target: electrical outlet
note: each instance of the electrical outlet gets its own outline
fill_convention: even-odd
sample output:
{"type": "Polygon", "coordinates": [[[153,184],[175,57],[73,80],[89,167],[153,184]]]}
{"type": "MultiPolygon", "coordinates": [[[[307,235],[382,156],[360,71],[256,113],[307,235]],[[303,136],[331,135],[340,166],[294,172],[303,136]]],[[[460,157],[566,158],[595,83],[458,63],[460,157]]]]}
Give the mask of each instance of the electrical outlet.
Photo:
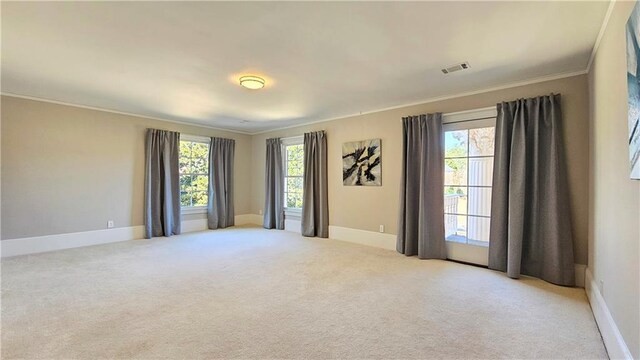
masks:
{"type": "Polygon", "coordinates": [[[107,228],[114,228],[114,222],[113,220],[109,220],[107,223],[107,228]]]}
{"type": "Polygon", "coordinates": [[[379,231],[380,233],[384,233],[384,225],[380,225],[379,227],[379,231]]]}
{"type": "Polygon", "coordinates": [[[260,209],[259,211],[258,209],[259,215],[261,215],[263,214],[263,211],[260,209]]]}

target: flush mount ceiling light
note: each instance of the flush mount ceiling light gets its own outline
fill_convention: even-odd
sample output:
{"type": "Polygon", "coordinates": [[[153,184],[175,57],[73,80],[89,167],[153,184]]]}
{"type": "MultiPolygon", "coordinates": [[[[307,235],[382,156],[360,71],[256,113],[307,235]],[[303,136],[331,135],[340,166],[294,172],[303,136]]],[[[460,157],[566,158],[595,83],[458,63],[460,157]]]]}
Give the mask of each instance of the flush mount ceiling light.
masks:
{"type": "Polygon", "coordinates": [[[256,76],[250,75],[246,75],[248,76],[243,76],[239,78],[239,81],[240,85],[248,89],[255,90],[263,88],[265,84],[265,80],[263,78],[256,76]]]}

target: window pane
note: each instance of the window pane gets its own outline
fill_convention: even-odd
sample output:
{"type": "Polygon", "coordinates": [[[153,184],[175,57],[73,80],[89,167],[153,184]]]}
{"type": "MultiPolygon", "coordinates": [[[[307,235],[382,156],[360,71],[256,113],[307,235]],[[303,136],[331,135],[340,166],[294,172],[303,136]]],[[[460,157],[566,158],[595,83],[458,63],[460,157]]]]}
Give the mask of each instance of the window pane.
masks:
{"type": "Polygon", "coordinates": [[[468,169],[469,175],[468,177],[469,185],[482,186],[491,186],[492,184],[493,167],[494,157],[488,157],[486,158],[470,158],[469,160],[468,169]]]}
{"type": "MultiPolygon", "coordinates": [[[[487,246],[489,241],[489,230],[491,210],[491,201],[495,138],[495,127],[484,127],[465,130],[445,131],[445,186],[444,190],[445,212],[444,218],[445,224],[446,240],[474,245],[487,246]]],[[[472,128],[473,123],[469,123],[472,128]]]]}
{"type": "Polygon", "coordinates": [[[479,217],[469,216],[468,221],[468,239],[470,244],[483,245],[488,245],[489,241],[490,219],[488,218],[483,218],[479,217]]]}
{"type": "Polygon", "coordinates": [[[303,175],[304,164],[302,159],[290,159],[288,160],[287,161],[287,175],[290,176],[303,176],[304,174],[303,175]]]}
{"type": "Polygon", "coordinates": [[[200,157],[195,157],[193,158],[192,159],[192,169],[191,171],[195,174],[208,174],[208,162],[206,158],[200,157]]]}
{"type": "Polygon", "coordinates": [[[445,187],[444,194],[444,205],[445,213],[454,214],[467,214],[467,204],[468,200],[467,193],[467,189],[464,187],[445,187]]]}
{"type": "Polygon", "coordinates": [[[187,156],[182,156],[182,152],[179,158],[179,171],[181,174],[188,173],[190,172],[190,168],[191,162],[189,157],[187,156]]]}
{"type": "Polygon", "coordinates": [[[193,206],[206,206],[207,204],[208,197],[207,192],[195,192],[192,194],[193,198],[193,206]]]}
{"type": "Polygon", "coordinates": [[[191,157],[194,158],[199,158],[208,159],[208,155],[209,145],[205,143],[193,142],[192,145],[192,153],[191,157]]]}
{"type": "Polygon", "coordinates": [[[302,206],[302,192],[294,192],[296,193],[288,192],[290,193],[286,193],[286,207],[289,208],[301,208],[302,206]]]}
{"type": "Polygon", "coordinates": [[[192,142],[186,141],[180,141],[180,151],[179,153],[181,157],[191,157],[191,150],[192,142]]]}
{"type": "Polygon", "coordinates": [[[208,191],[208,176],[202,175],[196,175],[192,176],[192,182],[193,190],[196,191],[208,191]]]}
{"type": "Polygon", "coordinates": [[[494,154],[495,132],[495,127],[487,127],[485,128],[470,129],[468,137],[469,137],[469,156],[484,156],[486,155],[491,156],[494,154]]]}
{"type": "Polygon", "coordinates": [[[299,145],[293,145],[287,146],[287,159],[292,160],[299,159],[303,159],[303,145],[301,144],[299,145]]]}
{"type": "Polygon", "coordinates": [[[302,189],[303,185],[303,178],[302,180],[304,166],[303,149],[304,148],[302,144],[286,146],[285,182],[284,186],[285,190],[285,207],[290,208],[302,208],[302,203],[303,193],[302,189]]]}
{"type": "Polygon", "coordinates": [[[303,187],[303,178],[299,177],[289,177],[287,178],[286,179],[286,188],[288,192],[291,191],[291,192],[296,191],[301,192],[303,187]]]}
{"type": "Polygon", "coordinates": [[[468,191],[469,191],[468,202],[468,213],[471,215],[490,216],[491,212],[491,188],[480,188],[470,187],[468,191]]]}
{"type": "Polygon", "coordinates": [[[460,130],[456,131],[449,131],[445,132],[445,157],[460,157],[467,156],[468,152],[467,148],[467,144],[468,130],[460,130]]]}
{"type": "Polygon", "coordinates": [[[184,191],[186,192],[181,192],[180,199],[181,197],[181,206],[186,207],[191,206],[191,197],[188,192],[184,191]]]}
{"type": "Polygon", "coordinates": [[[180,178],[180,191],[183,192],[189,191],[189,190],[191,187],[191,183],[192,183],[190,175],[181,175],[180,178]]]}
{"type": "Polygon", "coordinates": [[[467,159],[445,159],[445,185],[467,185],[467,159]]]}
{"type": "Polygon", "coordinates": [[[208,196],[208,160],[209,144],[189,141],[180,141],[180,155],[179,159],[180,163],[180,190],[181,192],[180,199],[182,207],[201,206],[206,205],[208,196]]]}
{"type": "Polygon", "coordinates": [[[445,215],[445,240],[450,241],[465,243],[467,242],[466,235],[467,237],[466,224],[466,216],[462,215],[445,215]]]}

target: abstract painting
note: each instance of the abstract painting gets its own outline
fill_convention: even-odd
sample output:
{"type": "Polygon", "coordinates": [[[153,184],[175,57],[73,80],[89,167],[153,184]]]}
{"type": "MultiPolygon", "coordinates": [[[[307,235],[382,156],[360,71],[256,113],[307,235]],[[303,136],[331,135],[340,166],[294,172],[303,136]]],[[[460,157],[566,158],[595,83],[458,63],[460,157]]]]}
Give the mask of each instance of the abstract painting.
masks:
{"type": "Polygon", "coordinates": [[[356,186],[381,186],[381,139],[371,139],[368,140],[344,143],[342,147],[343,171],[343,185],[356,186]]]}
{"type": "Polygon", "coordinates": [[[628,88],[628,116],[629,138],[630,174],[631,179],[640,179],[640,82],[640,47],[639,43],[640,37],[640,31],[639,27],[640,21],[640,7],[636,4],[627,22],[626,27],[627,82],[628,88]]]}

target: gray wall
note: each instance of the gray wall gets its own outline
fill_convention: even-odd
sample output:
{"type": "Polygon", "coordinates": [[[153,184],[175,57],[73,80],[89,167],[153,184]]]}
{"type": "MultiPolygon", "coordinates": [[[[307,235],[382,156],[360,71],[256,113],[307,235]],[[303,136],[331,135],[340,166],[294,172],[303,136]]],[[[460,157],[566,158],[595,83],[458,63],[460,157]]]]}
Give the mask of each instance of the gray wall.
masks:
{"type": "Polygon", "coordinates": [[[253,140],[252,210],[256,215],[263,206],[264,189],[265,139],[273,137],[285,137],[299,135],[307,131],[323,129],[327,131],[328,146],[329,208],[330,225],[373,231],[378,231],[380,225],[385,225],[386,232],[396,234],[399,202],[399,190],[401,166],[402,132],[401,116],[432,112],[453,112],[494,106],[497,102],[552,93],[561,93],[565,125],[565,145],[567,153],[573,229],[575,240],[576,263],[587,264],[588,202],[588,89],[586,75],[572,77],[430,103],[287,129],[274,131],[253,136],[253,140]],[[342,185],[341,143],[361,139],[382,138],[382,187],[347,187],[342,185]]]}
{"type": "Polygon", "coordinates": [[[116,227],[143,225],[144,175],[144,136],[146,127],[178,131],[189,134],[232,138],[236,140],[235,179],[235,207],[236,215],[249,213],[250,197],[248,192],[250,173],[251,138],[247,135],[106,112],[4,96],[1,100],[2,188],[2,239],[8,239],[104,229],[108,220],[114,220],[116,227]]]}
{"type": "Polygon", "coordinates": [[[592,273],[610,312],[634,358],[640,359],[640,181],[629,179],[626,65],[626,48],[625,25],[631,11],[636,2],[616,2],[589,74],[591,117],[590,166],[590,195],[589,268],[592,273]]]}
{"type": "Polygon", "coordinates": [[[150,127],[169,129],[197,135],[213,135],[235,138],[237,142],[236,165],[236,214],[259,213],[264,202],[264,179],[265,139],[269,137],[299,135],[308,130],[323,129],[328,131],[330,225],[376,231],[379,225],[385,225],[386,232],[395,234],[397,230],[401,149],[401,116],[428,112],[451,112],[493,106],[496,102],[551,93],[562,93],[565,118],[565,140],[568,158],[573,231],[575,235],[576,263],[587,263],[588,163],[588,91],[586,75],[573,77],[375,113],[251,136],[104,112],[9,97],[2,97],[2,238],[6,239],[101,229],[105,228],[107,220],[114,220],[117,227],[142,225],[144,129],[150,127]],[[382,187],[343,187],[341,179],[341,146],[342,142],[378,137],[382,139],[383,181],[382,187]]]}

